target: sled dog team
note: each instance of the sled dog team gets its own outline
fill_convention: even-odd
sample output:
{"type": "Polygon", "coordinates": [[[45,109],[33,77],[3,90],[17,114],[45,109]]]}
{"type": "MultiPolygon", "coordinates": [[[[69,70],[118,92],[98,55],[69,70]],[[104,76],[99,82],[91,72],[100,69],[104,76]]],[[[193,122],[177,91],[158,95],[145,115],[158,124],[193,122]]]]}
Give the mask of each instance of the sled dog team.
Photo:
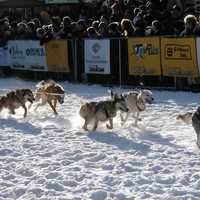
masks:
{"type": "MultiPolygon", "coordinates": [[[[87,102],[82,105],[79,111],[80,116],[85,120],[83,127],[84,130],[88,131],[88,125],[93,121],[93,126],[92,130],[96,130],[98,126],[99,122],[109,122],[105,126],[109,129],[113,129],[113,120],[116,116],[118,111],[120,111],[120,115],[122,126],[127,120],[129,115],[131,114],[135,120],[134,122],[134,126],[138,126],[138,121],[142,120],[139,117],[140,113],[145,110],[147,104],[152,104],[154,100],[152,92],[149,90],[140,90],[136,91],[120,94],[122,95],[115,94],[111,91],[109,91],[110,99],[106,100],[87,102]]],[[[56,109],[57,103],[64,104],[65,91],[63,87],[59,84],[52,80],[47,81],[42,81],[37,84],[35,94],[29,89],[18,89],[14,91],[9,92],[4,96],[0,97],[0,112],[3,108],[7,108],[11,114],[15,114],[15,109],[22,107],[24,110],[24,117],[28,116],[27,115],[27,111],[26,102],[30,102],[29,109],[35,100],[37,102],[34,111],[35,111],[41,106],[48,104],[56,115],[58,114],[56,109]]],[[[200,149],[200,108],[199,106],[195,112],[188,112],[184,114],[180,114],[177,116],[177,120],[181,120],[186,123],[191,123],[196,133],[197,137],[197,144],[200,149]]]]}

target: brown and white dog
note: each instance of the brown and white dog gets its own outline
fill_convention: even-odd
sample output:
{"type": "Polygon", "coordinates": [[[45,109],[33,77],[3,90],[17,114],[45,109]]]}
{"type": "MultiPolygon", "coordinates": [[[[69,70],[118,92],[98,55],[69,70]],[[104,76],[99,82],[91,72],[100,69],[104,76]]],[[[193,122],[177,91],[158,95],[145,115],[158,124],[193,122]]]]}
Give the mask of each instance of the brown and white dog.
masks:
{"type": "Polygon", "coordinates": [[[198,107],[195,112],[187,112],[184,114],[180,114],[175,118],[178,120],[180,120],[187,124],[192,124],[193,127],[197,137],[197,145],[200,149],[200,107],[198,107]]]}
{"type": "Polygon", "coordinates": [[[58,114],[56,109],[57,103],[58,102],[61,104],[65,103],[64,102],[65,91],[63,87],[59,84],[52,80],[48,80],[50,81],[42,81],[37,84],[36,87],[37,88],[35,93],[35,97],[36,101],[40,101],[36,106],[34,110],[36,111],[38,108],[39,107],[45,105],[47,102],[49,105],[52,109],[55,115],[57,115],[58,114]]]}
{"type": "Polygon", "coordinates": [[[0,112],[3,108],[7,108],[11,114],[15,114],[15,109],[20,108],[18,107],[23,107],[24,111],[24,117],[28,116],[27,115],[27,111],[26,102],[30,102],[32,104],[35,99],[33,94],[31,90],[29,89],[17,89],[17,90],[7,93],[7,95],[0,98],[0,112]]]}
{"type": "Polygon", "coordinates": [[[187,113],[177,115],[176,120],[180,120],[184,122],[186,124],[191,124],[192,122],[192,118],[193,112],[185,112],[187,113]]]}

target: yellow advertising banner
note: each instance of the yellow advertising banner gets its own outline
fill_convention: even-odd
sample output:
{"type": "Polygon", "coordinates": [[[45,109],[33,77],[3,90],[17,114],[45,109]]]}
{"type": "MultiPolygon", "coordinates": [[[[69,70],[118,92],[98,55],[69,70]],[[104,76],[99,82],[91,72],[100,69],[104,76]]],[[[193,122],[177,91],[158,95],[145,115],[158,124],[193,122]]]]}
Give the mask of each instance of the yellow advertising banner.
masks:
{"type": "Polygon", "coordinates": [[[147,37],[143,38],[136,38],[128,39],[128,52],[129,70],[129,74],[132,75],[161,75],[161,68],[160,49],[160,38],[158,37],[147,37]]]}
{"type": "Polygon", "coordinates": [[[68,41],[60,40],[54,40],[52,41],[48,41],[50,42],[46,43],[46,48],[48,71],[53,72],[69,72],[70,70],[69,71],[68,53],[68,41]]]}
{"type": "Polygon", "coordinates": [[[193,38],[162,38],[161,41],[161,48],[162,66],[163,74],[164,76],[183,77],[194,77],[198,76],[198,68],[197,63],[196,48],[195,39],[193,38]]]}

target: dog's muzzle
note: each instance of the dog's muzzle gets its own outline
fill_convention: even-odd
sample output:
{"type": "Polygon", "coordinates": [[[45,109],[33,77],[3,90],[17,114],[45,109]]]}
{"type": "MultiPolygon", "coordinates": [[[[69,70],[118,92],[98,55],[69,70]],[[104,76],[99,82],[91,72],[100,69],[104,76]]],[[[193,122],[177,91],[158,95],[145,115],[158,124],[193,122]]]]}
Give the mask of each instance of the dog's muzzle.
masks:
{"type": "Polygon", "coordinates": [[[152,99],[148,99],[145,101],[149,104],[152,104],[154,102],[154,98],[150,98],[152,99]]]}
{"type": "Polygon", "coordinates": [[[33,96],[32,98],[28,98],[28,101],[32,103],[33,103],[34,100],[35,102],[35,98],[33,96]]]}
{"type": "Polygon", "coordinates": [[[60,100],[59,103],[62,104],[64,103],[64,100],[60,100]]]}
{"type": "Polygon", "coordinates": [[[62,98],[59,98],[59,103],[62,104],[64,103],[64,96],[64,95],[60,97],[62,98]]]}

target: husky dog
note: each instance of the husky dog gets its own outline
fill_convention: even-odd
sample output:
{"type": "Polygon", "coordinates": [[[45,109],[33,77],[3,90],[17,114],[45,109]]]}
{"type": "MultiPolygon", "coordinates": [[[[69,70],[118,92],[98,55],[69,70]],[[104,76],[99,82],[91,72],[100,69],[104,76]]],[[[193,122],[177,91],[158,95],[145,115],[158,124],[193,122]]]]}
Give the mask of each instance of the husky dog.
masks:
{"type": "Polygon", "coordinates": [[[177,120],[181,120],[185,123],[187,124],[191,124],[192,120],[193,113],[191,112],[187,112],[184,114],[179,114],[176,118],[177,120]]]}
{"type": "Polygon", "coordinates": [[[58,101],[61,104],[65,103],[64,102],[64,93],[65,93],[64,89],[61,85],[56,83],[55,81],[51,80],[48,81],[47,82],[43,81],[39,82],[36,86],[37,90],[36,88],[35,97],[36,101],[40,101],[41,100],[36,106],[34,110],[36,111],[38,108],[39,107],[44,105],[47,103],[49,104],[53,111],[55,115],[57,115],[56,106],[58,101]]]}
{"type": "Polygon", "coordinates": [[[151,104],[154,100],[152,92],[149,90],[141,90],[139,91],[135,91],[123,94],[121,95],[124,97],[128,111],[126,114],[125,118],[123,118],[123,116],[122,112],[120,113],[122,124],[124,124],[127,120],[129,114],[132,113],[134,118],[135,118],[134,126],[136,126],[138,125],[139,117],[140,112],[144,111],[146,107],[146,103],[151,104]],[[135,114],[136,112],[136,115],[134,115],[135,114]]]}
{"type": "Polygon", "coordinates": [[[24,110],[24,119],[27,115],[27,109],[25,104],[27,103],[25,102],[30,102],[32,104],[35,99],[33,94],[31,90],[29,89],[17,89],[16,91],[12,91],[7,94],[7,95],[0,98],[0,112],[3,108],[7,108],[11,114],[15,114],[15,109],[16,109],[22,106],[24,110]]]}
{"type": "Polygon", "coordinates": [[[192,118],[192,125],[196,133],[197,137],[197,144],[200,149],[200,107],[198,107],[196,111],[193,113],[192,118]]]}
{"type": "Polygon", "coordinates": [[[90,122],[94,120],[94,123],[93,130],[97,130],[96,129],[98,126],[99,121],[104,122],[109,121],[109,124],[106,124],[106,125],[108,129],[112,129],[113,127],[113,118],[116,117],[118,109],[124,112],[128,112],[124,98],[115,94],[115,96],[111,91],[111,95],[112,99],[110,100],[101,101],[97,102],[91,102],[83,104],[80,109],[79,113],[82,118],[84,118],[85,122],[84,121],[83,129],[87,130],[88,132],[88,128],[87,127],[90,122]]]}

